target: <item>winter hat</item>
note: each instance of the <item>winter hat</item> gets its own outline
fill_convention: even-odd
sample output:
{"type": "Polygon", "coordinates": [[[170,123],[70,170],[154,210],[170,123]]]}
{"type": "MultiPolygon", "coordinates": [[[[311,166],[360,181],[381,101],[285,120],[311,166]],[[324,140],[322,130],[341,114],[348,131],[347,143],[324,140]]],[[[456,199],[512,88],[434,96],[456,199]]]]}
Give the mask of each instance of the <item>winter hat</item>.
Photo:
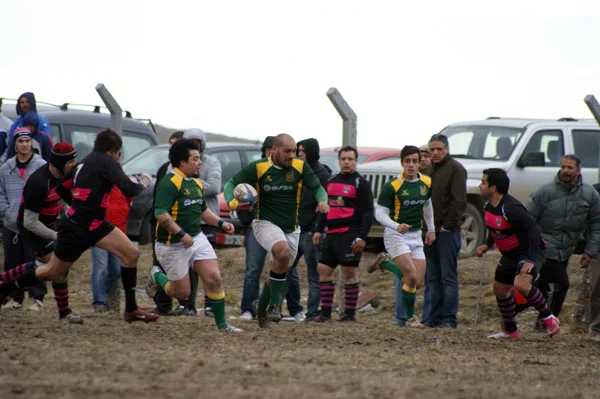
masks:
{"type": "Polygon", "coordinates": [[[50,164],[55,167],[59,170],[64,173],[64,168],[67,163],[72,160],[76,158],[77,154],[76,150],[71,144],[64,142],[58,142],[52,147],[52,151],[50,157],[50,164]]]}
{"type": "Polygon", "coordinates": [[[23,125],[23,126],[27,126],[29,125],[33,126],[37,129],[38,129],[39,123],[39,119],[38,114],[34,111],[29,111],[22,117],[23,125]]]}
{"type": "Polygon", "coordinates": [[[304,146],[304,151],[306,155],[306,160],[310,166],[320,159],[320,148],[319,144],[317,140],[313,138],[309,138],[301,141],[296,144],[304,146]]]}
{"type": "Polygon", "coordinates": [[[188,139],[197,140],[201,142],[201,147],[202,145],[201,152],[205,151],[204,150],[204,146],[206,145],[206,135],[204,131],[200,129],[196,128],[192,128],[185,131],[184,132],[183,137],[184,139],[188,139]]]}
{"type": "Polygon", "coordinates": [[[18,128],[17,128],[14,133],[14,142],[16,143],[19,138],[26,137],[30,139],[31,139],[31,132],[28,128],[22,127],[18,128]]]}
{"type": "Polygon", "coordinates": [[[419,147],[420,152],[425,152],[429,153],[429,149],[427,144],[424,144],[419,147]]]}

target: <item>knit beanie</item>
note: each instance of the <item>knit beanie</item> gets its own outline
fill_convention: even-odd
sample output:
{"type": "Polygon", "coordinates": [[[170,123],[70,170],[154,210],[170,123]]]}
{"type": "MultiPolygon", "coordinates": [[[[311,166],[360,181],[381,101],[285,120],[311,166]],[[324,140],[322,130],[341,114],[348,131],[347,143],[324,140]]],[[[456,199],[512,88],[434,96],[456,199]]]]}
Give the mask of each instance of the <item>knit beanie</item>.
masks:
{"type": "Polygon", "coordinates": [[[65,142],[58,142],[52,147],[52,151],[50,157],[50,164],[58,169],[62,173],[64,173],[64,168],[67,163],[73,159],[75,159],[77,155],[75,148],[70,144],[65,142]]]}

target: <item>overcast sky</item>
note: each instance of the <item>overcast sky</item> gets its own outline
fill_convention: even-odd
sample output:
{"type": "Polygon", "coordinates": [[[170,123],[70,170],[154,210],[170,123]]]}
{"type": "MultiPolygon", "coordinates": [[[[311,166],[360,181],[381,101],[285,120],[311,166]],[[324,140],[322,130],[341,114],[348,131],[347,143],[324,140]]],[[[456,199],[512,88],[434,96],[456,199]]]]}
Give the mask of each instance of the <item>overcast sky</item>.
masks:
{"type": "Polygon", "coordinates": [[[325,93],[329,87],[337,87],[358,115],[358,144],[381,146],[421,145],[449,123],[495,116],[534,117],[592,117],[582,101],[586,94],[596,94],[600,99],[600,6],[591,1],[430,1],[426,2],[376,1],[156,1],[4,1],[0,8],[3,39],[0,43],[0,97],[14,98],[24,91],[33,91],[39,101],[101,104],[93,87],[103,82],[124,108],[139,116],[173,128],[199,127],[207,131],[260,140],[266,136],[286,131],[297,139],[316,137],[323,146],[341,145],[342,122],[325,93]]]}

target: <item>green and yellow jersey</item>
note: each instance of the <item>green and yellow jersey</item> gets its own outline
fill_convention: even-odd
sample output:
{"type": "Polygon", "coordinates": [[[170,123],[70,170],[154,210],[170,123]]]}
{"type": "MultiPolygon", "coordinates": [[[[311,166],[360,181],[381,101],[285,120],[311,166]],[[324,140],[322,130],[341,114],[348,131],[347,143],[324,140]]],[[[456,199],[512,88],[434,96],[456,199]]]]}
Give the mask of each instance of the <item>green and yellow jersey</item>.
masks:
{"type": "Polygon", "coordinates": [[[318,202],[327,202],[327,194],[309,165],[299,158],[294,158],[290,168],[282,168],[273,164],[271,158],[264,158],[249,164],[233,176],[224,186],[224,198],[233,209],[237,206],[237,201],[233,197],[234,188],[241,183],[246,183],[254,186],[258,194],[258,200],[255,206],[255,219],[269,221],[281,228],[287,234],[297,229],[298,214],[303,186],[315,193],[318,202]]]}
{"type": "Polygon", "coordinates": [[[384,184],[379,195],[377,204],[390,209],[389,217],[394,221],[398,223],[404,223],[411,226],[409,231],[413,231],[422,229],[423,208],[426,202],[431,196],[431,178],[427,176],[420,174],[416,181],[408,181],[404,180],[404,175],[400,173],[400,176],[389,181],[384,184]]]}
{"type": "MultiPolygon", "coordinates": [[[[201,232],[201,215],[207,208],[202,183],[197,178],[187,178],[177,167],[162,179],[157,184],[154,212],[156,216],[165,213],[169,213],[174,221],[187,233],[193,237],[201,232]]],[[[180,242],[179,238],[170,233],[164,228],[157,223],[156,232],[156,240],[161,243],[170,244],[180,242]]]]}

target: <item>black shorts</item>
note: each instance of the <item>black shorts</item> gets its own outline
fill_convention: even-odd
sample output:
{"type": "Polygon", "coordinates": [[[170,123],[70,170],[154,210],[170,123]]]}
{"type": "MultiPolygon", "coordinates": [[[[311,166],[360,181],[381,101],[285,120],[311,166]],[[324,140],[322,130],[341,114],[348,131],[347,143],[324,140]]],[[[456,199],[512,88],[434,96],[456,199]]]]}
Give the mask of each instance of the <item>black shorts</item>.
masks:
{"type": "Polygon", "coordinates": [[[20,230],[22,236],[26,244],[27,245],[34,250],[35,257],[43,257],[53,252],[54,248],[54,240],[51,240],[43,238],[26,229],[21,227],[20,230]]]}
{"type": "Polygon", "coordinates": [[[345,266],[358,267],[362,254],[356,254],[352,253],[352,249],[353,241],[359,236],[354,232],[346,232],[348,233],[336,234],[327,234],[321,247],[321,252],[319,262],[320,263],[328,266],[334,268],[338,265],[345,266]]]}
{"type": "MultiPolygon", "coordinates": [[[[515,277],[519,274],[522,266],[522,262],[528,259],[524,256],[515,259],[502,256],[497,266],[494,279],[501,284],[509,285],[513,285],[515,277]]],[[[542,258],[535,263],[533,269],[528,274],[532,275],[534,281],[536,280],[542,265],[543,259],[543,255],[542,258]]]]}
{"type": "Polygon", "coordinates": [[[114,229],[114,225],[104,220],[99,226],[92,230],[85,226],[79,224],[67,217],[63,217],[59,222],[58,231],[58,236],[55,245],[54,254],[61,260],[67,262],[74,262],[88,249],[94,246],[99,241],[110,233],[114,229]]]}

